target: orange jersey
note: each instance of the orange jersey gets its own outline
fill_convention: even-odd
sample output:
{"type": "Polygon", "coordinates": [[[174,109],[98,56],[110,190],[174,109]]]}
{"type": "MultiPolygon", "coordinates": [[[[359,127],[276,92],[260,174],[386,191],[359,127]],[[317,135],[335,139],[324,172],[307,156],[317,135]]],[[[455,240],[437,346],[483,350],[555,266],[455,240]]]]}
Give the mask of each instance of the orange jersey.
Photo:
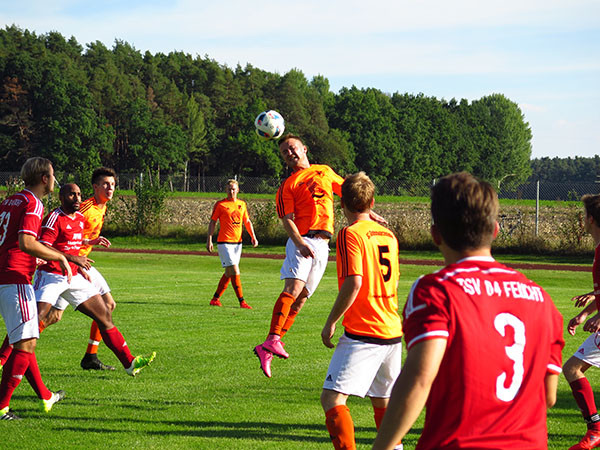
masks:
{"type": "Polygon", "coordinates": [[[279,188],[276,198],[277,204],[277,214],[281,218],[290,213],[294,213],[294,222],[300,234],[305,235],[310,231],[317,231],[321,230],[333,234],[334,228],[333,194],[341,196],[341,186],[344,179],[338,175],[328,166],[315,164],[305,169],[301,169],[292,173],[279,188]]]}
{"type": "Polygon", "coordinates": [[[373,221],[367,220],[359,220],[341,230],[338,234],[336,245],[338,281],[340,288],[347,276],[358,275],[362,276],[362,285],[354,302],[344,314],[343,325],[348,333],[382,339],[392,339],[402,336],[402,328],[398,309],[397,286],[399,278],[399,249],[397,239],[391,231],[373,221]]]}
{"type": "MultiPolygon", "coordinates": [[[[81,203],[80,210],[84,217],[83,234],[83,239],[92,240],[99,237],[103,225],[106,212],[106,204],[102,205],[97,204],[95,197],[92,197],[81,203]]],[[[88,245],[82,245],[79,252],[79,256],[87,256],[92,250],[94,246],[88,245]]]]}
{"type": "Polygon", "coordinates": [[[220,221],[220,228],[217,239],[217,243],[238,243],[242,242],[242,225],[248,226],[249,218],[246,203],[242,200],[230,200],[226,198],[215,203],[212,214],[211,220],[220,221]]]}

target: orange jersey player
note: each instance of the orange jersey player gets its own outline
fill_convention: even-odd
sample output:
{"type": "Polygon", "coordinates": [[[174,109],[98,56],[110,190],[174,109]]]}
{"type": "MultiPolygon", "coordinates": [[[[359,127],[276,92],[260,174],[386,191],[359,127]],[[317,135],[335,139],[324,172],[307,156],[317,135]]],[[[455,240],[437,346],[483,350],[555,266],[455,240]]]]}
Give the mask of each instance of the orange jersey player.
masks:
{"type": "Polygon", "coordinates": [[[394,382],[400,373],[402,348],[402,328],[398,309],[397,286],[399,278],[399,249],[397,239],[390,230],[371,220],[369,213],[373,205],[375,188],[372,182],[362,171],[346,178],[342,186],[342,207],[349,224],[339,232],[336,242],[337,253],[336,258],[339,293],[323,329],[321,335],[324,345],[334,349],[332,341],[338,321],[343,317],[344,334],[340,337],[328,369],[321,396],[321,403],[326,416],[326,424],[335,449],[347,449],[356,448],[353,421],[346,403],[349,395],[370,398],[374,412],[375,423],[378,428],[385,412],[394,382]]]}
{"type": "MultiPolygon", "coordinates": [[[[341,195],[342,178],[326,165],[311,165],[307,156],[307,148],[298,136],[287,134],[279,142],[279,149],[284,162],[293,172],[280,187],[277,194],[277,213],[289,238],[286,245],[286,257],[281,269],[281,277],[284,281],[284,288],[274,306],[268,337],[263,343],[255,347],[254,351],[260,361],[262,371],[267,377],[271,377],[271,363],[273,355],[286,359],[290,355],[284,350],[281,338],[290,328],[303,305],[316,289],[326,268],[329,249],[328,244],[333,232],[333,194],[341,195]]],[[[373,213],[373,216],[382,221],[381,217],[373,213]]]]}
{"type": "Polygon", "coordinates": [[[220,298],[231,280],[241,308],[252,309],[244,299],[240,275],[239,265],[242,249],[242,233],[244,225],[250,237],[253,247],[259,245],[247,211],[246,203],[242,200],[236,199],[239,192],[239,183],[235,180],[228,180],[226,190],[227,198],[217,202],[214,206],[208,228],[206,248],[209,252],[213,251],[212,237],[217,221],[221,224],[217,239],[217,247],[222,266],[225,271],[219,282],[217,289],[209,305],[222,306],[220,298]]]}

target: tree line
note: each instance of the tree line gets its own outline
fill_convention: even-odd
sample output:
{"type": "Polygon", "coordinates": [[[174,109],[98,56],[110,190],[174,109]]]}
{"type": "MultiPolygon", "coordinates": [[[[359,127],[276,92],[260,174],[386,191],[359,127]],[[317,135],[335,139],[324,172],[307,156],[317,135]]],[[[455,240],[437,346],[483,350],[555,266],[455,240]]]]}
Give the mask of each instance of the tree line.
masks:
{"type": "Polygon", "coordinates": [[[73,37],[68,39],[56,32],[38,35],[13,25],[0,30],[0,151],[1,171],[17,170],[26,158],[35,155],[50,157],[58,170],[85,176],[95,167],[101,164],[113,167],[120,172],[183,173],[193,176],[212,175],[278,177],[287,175],[274,142],[260,140],[254,133],[254,119],[260,111],[276,109],[286,118],[286,130],[302,136],[309,148],[311,161],[328,164],[342,174],[363,169],[376,180],[397,179],[412,181],[431,180],[453,171],[467,170],[485,179],[497,182],[510,173],[512,182],[526,181],[531,174],[531,130],[517,104],[501,94],[492,94],[473,101],[439,99],[421,94],[386,93],[374,88],[343,87],[337,94],[331,91],[329,81],[321,74],[309,80],[298,68],[283,74],[264,71],[251,65],[228,67],[206,56],[195,56],[177,51],[168,54],[143,52],[118,39],[110,49],[98,41],[82,45],[73,37]]]}

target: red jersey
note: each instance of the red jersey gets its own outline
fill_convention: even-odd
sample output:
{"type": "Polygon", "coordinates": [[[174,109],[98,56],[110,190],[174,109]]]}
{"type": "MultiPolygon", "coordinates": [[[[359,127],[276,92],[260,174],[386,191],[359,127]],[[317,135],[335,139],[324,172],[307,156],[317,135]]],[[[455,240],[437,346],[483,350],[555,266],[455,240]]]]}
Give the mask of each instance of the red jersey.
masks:
{"type": "Polygon", "coordinates": [[[544,378],[549,373],[559,374],[561,370],[561,351],[564,345],[562,317],[545,291],[520,273],[496,262],[491,258],[465,258],[437,272],[420,278],[413,286],[404,309],[404,330],[408,349],[425,339],[442,338],[447,340],[447,348],[427,401],[425,425],[416,449],[458,448],[497,449],[501,448],[538,449],[547,448],[546,403],[544,378]]]}
{"type": "MultiPolygon", "coordinates": [[[[43,220],[40,241],[44,244],[48,245],[65,254],[78,255],[81,246],[84,220],[84,216],[78,211],[72,217],[63,212],[61,208],[58,208],[53,211],[43,220]]],[[[57,261],[49,261],[39,267],[39,270],[55,273],[62,274],[63,272],[57,261]]],[[[78,273],[79,267],[75,264],[69,261],[73,275],[78,273]]]]}
{"type": "Polygon", "coordinates": [[[341,197],[341,186],[344,179],[338,175],[328,166],[315,164],[307,168],[294,171],[284,182],[280,187],[276,195],[277,209],[278,216],[281,218],[290,213],[294,213],[294,221],[301,235],[305,235],[310,231],[325,231],[332,236],[334,228],[333,193],[341,197]]]}
{"type": "Polygon", "coordinates": [[[595,253],[592,270],[593,276],[593,291],[598,311],[600,311],[600,245],[598,245],[595,250],[595,253]]]}
{"type": "Polygon", "coordinates": [[[246,203],[242,200],[236,199],[235,201],[226,198],[215,203],[212,214],[211,220],[220,221],[220,227],[217,239],[217,243],[238,243],[242,242],[242,225],[248,226],[249,218],[246,203]]]}
{"type": "Polygon", "coordinates": [[[360,220],[340,230],[336,242],[336,257],[339,288],[348,276],[357,275],[362,277],[361,287],[354,302],[344,314],[343,325],[347,333],[359,336],[387,340],[398,338],[402,335],[402,327],[398,310],[397,287],[399,276],[399,246],[396,238],[391,231],[371,220],[360,220]]]}
{"type": "Polygon", "coordinates": [[[5,199],[0,205],[0,284],[31,284],[32,278],[36,265],[36,258],[20,250],[19,245],[19,234],[23,233],[38,237],[43,213],[43,203],[30,191],[26,189],[5,199]]]}

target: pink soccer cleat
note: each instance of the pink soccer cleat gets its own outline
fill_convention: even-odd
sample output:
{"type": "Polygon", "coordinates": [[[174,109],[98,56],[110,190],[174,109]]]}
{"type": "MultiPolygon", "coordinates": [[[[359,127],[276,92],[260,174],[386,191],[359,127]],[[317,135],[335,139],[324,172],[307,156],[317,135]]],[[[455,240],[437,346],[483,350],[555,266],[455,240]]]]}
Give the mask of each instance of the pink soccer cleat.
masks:
{"type": "Polygon", "coordinates": [[[259,358],[261,368],[264,374],[270,379],[272,375],[271,370],[271,363],[273,356],[271,353],[263,349],[261,345],[257,345],[254,349],[254,354],[259,358]]]}
{"type": "Polygon", "coordinates": [[[272,353],[276,356],[280,358],[286,359],[289,357],[289,353],[286,352],[284,348],[284,343],[280,340],[279,336],[273,337],[275,336],[271,336],[262,344],[262,348],[272,353]]]}

